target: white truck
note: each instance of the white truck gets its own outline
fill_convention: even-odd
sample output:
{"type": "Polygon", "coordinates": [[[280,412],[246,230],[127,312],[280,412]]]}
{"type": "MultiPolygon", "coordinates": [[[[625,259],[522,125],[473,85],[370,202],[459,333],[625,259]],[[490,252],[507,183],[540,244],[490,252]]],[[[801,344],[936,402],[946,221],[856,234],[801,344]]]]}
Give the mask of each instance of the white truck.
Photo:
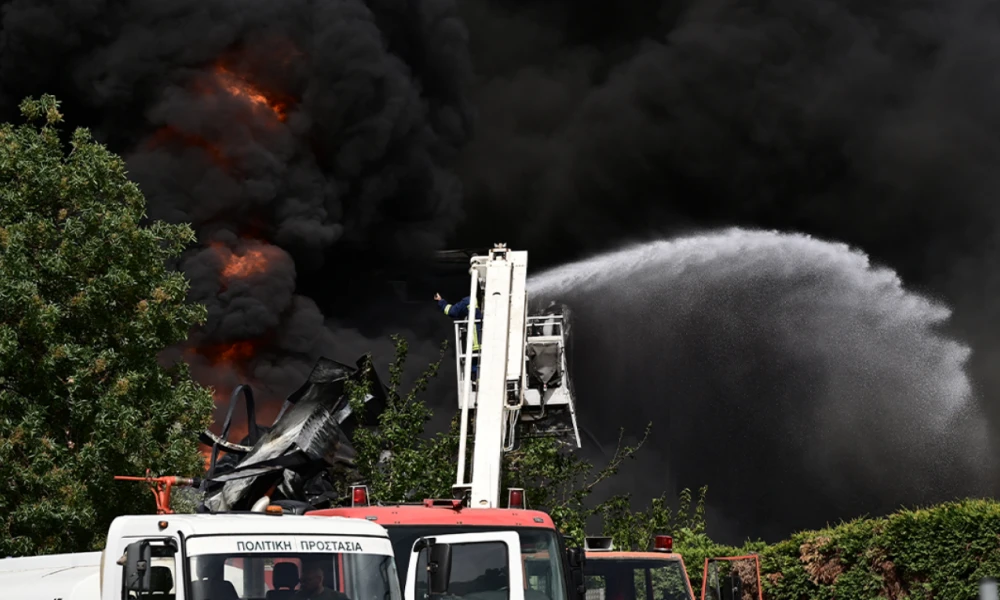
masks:
{"type": "Polygon", "coordinates": [[[283,514],[279,507],[271,506],[263,512],[189,515],[174,514],[123,516],[112,521],[104,551],[97,552],[0,559],[0,597],[11,600],[233,600],[242,599],[283,600],[297,597],[329,598],[357,600],[402,600],[391,544],[385,528],[366,520],[283,514]]]}

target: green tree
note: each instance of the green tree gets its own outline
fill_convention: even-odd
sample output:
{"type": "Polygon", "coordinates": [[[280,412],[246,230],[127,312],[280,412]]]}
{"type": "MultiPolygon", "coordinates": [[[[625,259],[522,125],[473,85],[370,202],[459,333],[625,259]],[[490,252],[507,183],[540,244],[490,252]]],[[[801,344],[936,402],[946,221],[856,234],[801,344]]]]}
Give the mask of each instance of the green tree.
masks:
{"type": "MultiPolygon", "coordinates": [[[[425,427],[433,413],[418,397],[436,375],[447,350],[447,343],[442,344],[439,358],[422,373],[408,393],[401,395],[400,388],[408,351],[406,340],[394,335],[395,357],[389,368],[388,395],[385,410],[379,415],[377,428],[356,430],[352,441],[358,455],[356,461],[358,473],[370,488],[372,497],[383,503],[419,501],[424,498],[439,498],[450,497],[455,475],[455,462],[458,452],[458,419],[453,419],[450,430],[429,437],[425,435],[425,427]]],[[[363,398],[369,391],[366,386],[349,382],[346,391],[349,395],[353,410],[360,414],[365,410],[363,398]]]]}
{"type": "MultiPolygon", "coordinates": [[[[600,484],[617,475],[622,464],[637,454],[650,434],[647,427],[644,437],[635,445],[622,445],[623,431],[614,455],[604,467],[597,470],[568,445],[553,438],[531,438],[521,440],[517,448],[505,454],[502,490],[517,486],[526,490],[528,506],[548,511],[562,533],[574,543],[582,545],[588,523],[596,519],[602,522],[602,534],[614,537],[618,548],[647,549],[654,535],[682,528],[695,532],[704,532],[704,502],[706,489],[702,488],[696,510],[690,513],[691,494],[688,489],[681,492],[679,511],[673,513],[665,496],[655,499],[642,511],[632,511],[628,494],[617,495],[598,503],[590,502],[590,496],[600,484]]],[[[428,436],[424,428],[433,413],[419,397],[438,370],[447,350],[447,344],[442,344],[440,357],[424,371],[409,392],[401,394],[400,387],[408,350],[405,340],[395,335],[396,351],[389,373],[387,408],[380,415],[377,428],[356,430],[353,442],[358,454],[358,473],[369,484],[373,500],[385,503],[413,502],[428,498],[449,498],[456,473],[456,460],[459,450],[459,419],[457,413],[447,431],[428,436]]],[[[358,384],[348,389],[354,411],[364,411],[363,397],[369,390],[358,384]]],[[[471,460],[471,447],[467,447],[467,465],[471,460]]]]}
{"type": "Polygon", "coordinates": [[[119,514],[151,512],[151,494],[140,484],[113,481],[113,475],[143,475],[148,467],[155,473],[198,474],[203,464],[197,448],[197,434],[211,422],[211,393],[193,382],[183,362],[163,368],[157,358],[164,349],[185,339],[190,327],[205,320],[205,307],[186,303],[187,280],[164,265],[195,239],[191,227],[157,222],[145,225],[145,201],[136,184],[128,179],[123,160],[93,140],[86,129],[72,131],[68,153],[61,140],[59,103],[51,95],[23,101],[21,110],[28,124],[0,126],[0,482],[0,556],[87,550],[101,546],[109,522],[119,514]]]}

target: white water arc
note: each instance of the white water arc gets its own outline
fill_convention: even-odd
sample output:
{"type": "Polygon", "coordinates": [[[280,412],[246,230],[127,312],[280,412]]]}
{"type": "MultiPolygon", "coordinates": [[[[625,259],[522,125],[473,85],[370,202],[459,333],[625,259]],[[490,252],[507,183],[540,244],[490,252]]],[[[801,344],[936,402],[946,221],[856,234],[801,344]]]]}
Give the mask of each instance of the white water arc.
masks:
{"type": "Polygon", "coordinates": [[[646,421],[654,421],[654,461],[645,463],[664,475],[646,485],[651,494],[663,488],[667,479],[691,486],[710,484],[710,502],[736,516],[750,489],[757,501],[753,519],[785,523],[792,512],[805,525],[847,510],[890,510],[900,505],[956,495],[971,481],[985,450],[985,424],[978,416],[965,366],[971,349],[938,331],[952,313],[947,307],[905,289],[895,272],[873,266],[866,255],[845,245],[798,234],[734,229],[644,244],[559,267],[531,277],[529,286],[534,302],[560,301],[573,309],[572,369],[580,410],[590,427],[617,433],[619,424],[640,432],[646,421]],[[815,511],[801,507],[807,496],[815,511]]]}

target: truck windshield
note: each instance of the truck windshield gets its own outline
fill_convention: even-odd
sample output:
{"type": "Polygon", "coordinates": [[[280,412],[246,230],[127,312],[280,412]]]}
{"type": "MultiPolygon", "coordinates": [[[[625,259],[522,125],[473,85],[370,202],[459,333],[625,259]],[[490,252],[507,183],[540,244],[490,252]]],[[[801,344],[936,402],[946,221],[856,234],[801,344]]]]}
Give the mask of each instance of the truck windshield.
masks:
{"type": "Polygon", "coordinates": [[[629,559],[595,558],[588,555],[585,566],[586,600],[694,600],[682,562],[676,559],[629,559]]]}
{"type": "MultiPolygon", "coordinates": [[[[517,529],[498,527],[494,530],[514,531],[518,532],[521,549],[521,560],[525,583],[525,600],[567,600],[562,558],[563,552],[558,536],[554,531],[538,528],[521,528],[517,529]]],[[[503,576],[507,566],[506,545],[499,543],[483,543],[479,544],[467,544],[468,548],[456,547],[453,551],[451,581],[458,582],[451,591],[454,595],[462,596],[468,599],[490,600],[479,588],[490,589],[489,582],[503,576]]],[[[490,531],[494,529],[480,526],[425,526],[391,525],[387,527],[402,581],[404,582],[413,546],[418,538],[447,534],[490,531]]],[[[426,594],[420,589],[426,578],[418,577],[416,595],[418,600],[426,594]]]]}
{"type": "MultiPolygon", "coordinates": [[[[357,547],[345,546],[343,541],[313,542],[308,552],[301,552],[301,538],[290,536],[268,536],[268,540],[240,540],[217,538],[200,538],[206,542],[196,546],[197,538],[188,540],[191,600],[290,600],[294,598],[309,598],[313,600],[402,600],[394,559],[388,554],[390,546],[385,541],[383,553],[358,552],[357,547]],[[342,552],[316,552],[317,549],[346,549],[342,552]]],[[[367,544],[373,541],[369,538],[361,542],[367,544]]]]}

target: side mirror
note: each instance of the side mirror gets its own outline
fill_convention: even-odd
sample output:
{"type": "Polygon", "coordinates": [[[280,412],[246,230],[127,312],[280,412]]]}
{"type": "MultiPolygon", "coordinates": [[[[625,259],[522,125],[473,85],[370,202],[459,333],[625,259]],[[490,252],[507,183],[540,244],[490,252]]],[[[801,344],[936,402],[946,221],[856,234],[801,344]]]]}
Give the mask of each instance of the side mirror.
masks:
{"type": "Polygon", "coordinates": [[[448,593],[451,573],[452,561],[451,546],[448,544],[436,543],[432,543],[429,548],[428,567],[430,586],[430,595],[444,595],[448,593]]]}
{"type": "Polygon", "coordinates": [[[125,586],[127,590],[142,593],[151,589],[151,549],[149,543],[145,541],[130,543],[126,548],[126,558],[124,574],[125,586]]]}
{"type": "Polygon", "coordinates": [[[585,551],[581,548],[569,548],[566,550],[569,566],[574,569],[579,568],[582,569],[585,563],[585,551]]]}

